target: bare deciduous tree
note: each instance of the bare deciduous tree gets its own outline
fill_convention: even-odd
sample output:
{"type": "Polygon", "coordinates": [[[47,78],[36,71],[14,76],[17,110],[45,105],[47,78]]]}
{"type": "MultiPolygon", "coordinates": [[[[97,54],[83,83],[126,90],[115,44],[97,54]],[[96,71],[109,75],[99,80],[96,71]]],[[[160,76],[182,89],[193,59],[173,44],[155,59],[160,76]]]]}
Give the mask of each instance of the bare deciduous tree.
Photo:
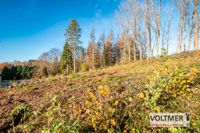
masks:
{"type": "Polygon", "coordinates": [[[161,32],[162,30],[162,48],[164,48],[168,51],[167,52],[169,51],[169,47],[170,33],[171,23],[172,17],[172,13],[171,15],[172,11],[172,7],[170,5],[168,6],[167,6],[164,8],[163,9],[164,12],[167,17],[166,18],[166,19],[163,24],[162,28],[161,32]]]}
{"type": "Polygon", "coordinates": [[[153,53],[152,46],[151,42],[152,44],[151,39],[151,29],[150,14],[150,4],[148,0],[145,0],[145,19],[144,17],[146,29],[147,34],[148,48],[148,54],[147,59],[151,58],[153,55],[152,56],[153,53]]]}
{"type": "Polygon", "coordinates": [[[182,52],[182,46],[184,49],[185,52],[186,50],[186,36],[187,36],[186,32],[187,28],[186,30],[186,24],[187,20],[186,19],[188,12],[188,10],[189,0],[175,0],[175,4],[178,10],[179,19],[178,28],[178,39],[179,43],[177,45],[177,52],[178,54],[181,50],[182,52]],[[183,44],[182,42],[183,39],[183,44]]]}
{"type": "Polygon", "coordinates": [[[156,40],[155,38],[156,42],[156,58],[158,57],[160,42],[160,38],[161,24],[160,16],[161,14],[161,0],[159,0],[159,4],[158,8],[156,8],[155,3],[153,0],[150,0],[152,10],[153,14],[153,15],[152,19],[153,17],[153,22],[155,22],[151,25],[153,25],[153,28],[156,34],[156,40]]]}
{"type": "Polygon", "coordinates": [[[55,61],[60,61],[61,53],[60,49],[54,48],[53,48],[47,52],[45,52],[39,57],[39,61],[40,60],[46,61],[52,63],[55,61]]]}
{"type": "MultiPolygon", "coordinates": [[[[138,49],[142,47],[141,45],[142,45],[139,40],[143,40],[141,38],[142,29],[141,31],[142,24],[141,24],[143,19],[141,18],[143,18],[142,14],[142,10],[140,4],[138,0],[128,0],[121,3],[120,8],[118,13],[119,19],[120,17],[119,21],[123,28],[123,29],[127,29],[122,32],[127,31],[125,32],[130,31],[128,35],[127,33],[125,38],[124,36],[124,44],[125,42],[128,46],[128,59],[131,60],[131,53],[133,54],[134,60],[135,62],[137,58],[137,53],[138,49]]],[[[141,54],[139,55],[143,56],[141,54]]],[[[143,52],[139,52],[141,53],[143,52]]]]}
{"type": "Polygon", "coordinates": [[[188,14],[187,18],[188,24],[189,37],[188,48],[189,52],[191,50],[191,46],[192,40],[194,34],[195,26],[195,11],[193,10],[194,11],[189,11],[188,14]]]}
{"type": "Polygon", "coordinates": [[[194,42],[194,46],[195,50],[198,50],[199,45],[198,47],[199,33],[199,17],[198,10],[199,4],[199,0],[193,0],[193,2],[195,10],[195,18],[196,22],[195,27],[195,31],[194,42]]]}

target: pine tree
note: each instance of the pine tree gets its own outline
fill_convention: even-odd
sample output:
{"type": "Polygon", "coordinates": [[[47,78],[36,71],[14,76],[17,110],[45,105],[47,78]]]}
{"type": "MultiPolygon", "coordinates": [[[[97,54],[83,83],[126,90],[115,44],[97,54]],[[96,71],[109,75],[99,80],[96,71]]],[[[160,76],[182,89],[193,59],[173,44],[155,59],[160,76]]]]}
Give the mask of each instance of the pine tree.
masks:
{"type": "Polygon", "coordinates": [[[81,29],[78,23],[75,19],[73,19],[67,29],[66,32],[65,37],[66,35],[67,41],[69,44],[70,45],[72,46],[73,50],[73,69],[75,73],[76,71],[76,58],[77,48],[80,43],[81,43],[80,41],[81,33],[81,29]]]}
{"type": "Polygon", "coordinates": [[[11,80],[16,80],[17,67],[16,66],[12,66],[10,69],[10,76],[11,80]]]}
{"type": "Polygon", "coordinates": [[[96,45],[95,50],[95,66],[96,68],[100,68],[101,63],[101,59],[100,46],[98,45],[96,45]]]}
{"type": "Polygon", "coordinates": [[[16,79],[18,80],[22,78],[22,74],[21,76],[22,72],[22,66],[17,66],[16,79]]]}
{"type": "Polygon", "coordinates": [[[103,53],[105,42],[105,33],[103,32],[100,36],[100,37],[97,44],[98,49],[97,47],[98,52],[99,56],[98,54],[99,58],[99,65],[100,67],[105,66],[104,61],[105,63],[104,58],[104,54],[103,53]]]}
{"type": "Polygon", "coordinates": [[[95,63],[96,65],[95,60],[95,31],[93,28],[90,34],[90,40],[89,45],[87,51],[87,61],[91,69],[92,67],[94,70],[95,67],[95,63]]]}
{"type": "Polygon", "coordinates": [[[87,49],[87,54],[86,61],[89,66],[89,68],[93,68],[93,53],[94,45],[91,43],[89,43],[89,45],[87,49]]]}
{"type": "Polygon", "coordinates": [[[2,71],[2,80],[10,80],[10,69],[8,67],[4,67],[2,71]]]}
{"type": "Polygon", "coordinates": [[[117,64],[115,63],[120,62],[120,55],[121,57],[120,53],[120,49],[118,45],[120,44],[117,42],[115,43],[114,44],[114,45],[112,49],[112,64],[117,64]]]}
{"type": "Polygon", "coordinates": [[[61,72],[65,74],[68,74],[72,72],[73,66],[73,57],[72,50],[71,46],[67,43],[66,43],[63,50],[61,58],[61,72]]]}
{"type": "Polygon", "coordinates": [[[112,50],[113,36],[113,32],[111,31],[109,35],[106,39],[104,49],[105,66],[108,66],[112,64],[112,50]]]}

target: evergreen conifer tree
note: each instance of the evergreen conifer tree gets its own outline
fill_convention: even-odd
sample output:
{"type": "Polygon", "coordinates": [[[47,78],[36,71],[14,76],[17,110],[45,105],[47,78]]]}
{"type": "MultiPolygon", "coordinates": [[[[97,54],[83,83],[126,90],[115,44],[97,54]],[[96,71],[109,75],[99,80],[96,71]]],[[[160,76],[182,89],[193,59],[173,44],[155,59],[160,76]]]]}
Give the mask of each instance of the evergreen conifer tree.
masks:
{"type": "Polygon", "coordinates": [[[68,74],[72,72],[73,66],[73,58],[72,49],[68,43],[66,43],[63,50],[61,57],[61,72],[65,74],[68,74]]]}
{"type": "Polygon", "coordinates": [[[77,21],[78,20],[73,19],[67,29],[66,32],[65,37],[66,35],[67,40],[66,40],[72,48],[73,52],[73,71],[76,72],[76,60],[77,48],[81,42],[80,40],[81,34],[81,30],[80,26],[77,21]]]}

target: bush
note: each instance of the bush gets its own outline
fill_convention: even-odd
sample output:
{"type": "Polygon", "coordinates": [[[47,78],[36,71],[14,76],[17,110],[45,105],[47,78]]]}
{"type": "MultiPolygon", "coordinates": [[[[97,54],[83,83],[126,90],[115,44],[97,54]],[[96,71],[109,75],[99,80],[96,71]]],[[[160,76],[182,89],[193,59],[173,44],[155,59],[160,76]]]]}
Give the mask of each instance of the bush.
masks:
{"type": "Polygon", "coordinates": [[[48,71],[46,67],[44,67],[43,70],[43,76],[46,77],[48,76],[48,71]]]}
{"type": "Polygon", "coordinates": [[[31,115],[31,113],[32,113],[30,108],[29,108],[28,104],[24,104],[26,103],[22,104],[16,107],[11,111],[10,116],[12,120],[12,125],[14,130],[15,130],[15,126],[16,126],[21,123],[22,123],[28,119],[31,115]]]}
{"type": "Polygon", "coordinates": [[[82,63],[81,66],[81,70],[80,71],[82,72],[89,71],[89,65],[85,63],[82,63]]]}

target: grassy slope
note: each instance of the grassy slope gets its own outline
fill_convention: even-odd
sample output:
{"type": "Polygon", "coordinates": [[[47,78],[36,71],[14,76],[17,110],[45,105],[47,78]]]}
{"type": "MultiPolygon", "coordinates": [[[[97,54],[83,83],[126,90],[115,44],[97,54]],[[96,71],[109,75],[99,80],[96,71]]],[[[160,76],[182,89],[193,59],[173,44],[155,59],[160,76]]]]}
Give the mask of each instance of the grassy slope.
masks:
{"type": "Polygon", "coordinates": [[[118,65],[101,70],[80,73],[68,76],[59,76],[42,79],[36,79],[27,83],[15,84],[12,88],[0,90],[0,129],[5,130],[12,130],[13,125],[15,125],[14,131],[24,131],[28,132],[32,131],[37,132],[41,131],[48,132],[46,131],[65,132],[71,131],[78,132],[86,132],[90,131],[97,132],[135,132],[139,131],[146,132],[158,131],[163,132],[171,131],[172,132],[184,131],[193,132],[200,132],[200,85],[199,81],[200,65],[200,52],[194,52],[192,53],[184,53],[168,57],[166,60],[156,60],[149,62],[144,61],[140,62],[130,63],[122,65],[118,65]],[[155,111],[168,112],[186,112],[191,113],[191,127],[186,129],[182,128],[159,128],[154,129],[149,126],[148,113],[155,111]],[[170,80],[176,78],[177,76],[181,83],[185,80],[183,85],[176,85],[180,83],[170,80]],[[159,97],[155,100],[157,101],[152,100],[154,95],[159,97]],[[196,75],[190,80],[187,78],[192,75],[196,75]],[[183,71],[188,73],[184,75],[179,74],[183,71]],[[180,72],[176,70],[181,65],[180,72]],[[189,89],[181,89],[185,86],[189,89]],[[165,83],[170,81],[174,83],[165,83]],[[158,88],[162,88],[161,92],[158,88]]]}

